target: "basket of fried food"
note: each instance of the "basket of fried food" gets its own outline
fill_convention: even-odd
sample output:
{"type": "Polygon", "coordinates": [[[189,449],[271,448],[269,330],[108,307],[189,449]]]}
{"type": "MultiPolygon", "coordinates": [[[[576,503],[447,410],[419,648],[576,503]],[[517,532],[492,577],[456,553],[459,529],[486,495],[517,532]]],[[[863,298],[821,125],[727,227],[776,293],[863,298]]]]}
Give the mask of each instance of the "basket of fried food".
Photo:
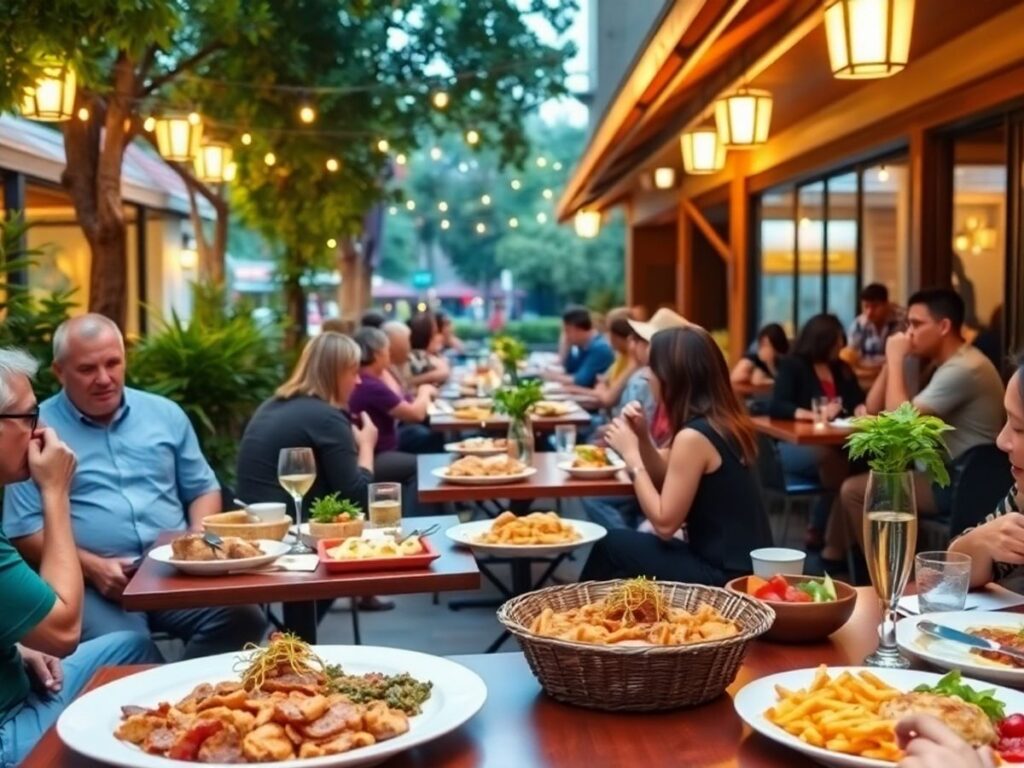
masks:
{"type": "Polygon", "coordinates": [[[613,711],[655,711],[695,706],[717,698],[731,684],[745,655],[749,641],[767,631],[775,618],[773,610],[762,602],[715,587],[671,582],[656,582],[642,578],[555,586],[514,597],[499,608],[498,619],[517,638],[532,670],[546,692],[558,701],[589,708],[613,711]]]}

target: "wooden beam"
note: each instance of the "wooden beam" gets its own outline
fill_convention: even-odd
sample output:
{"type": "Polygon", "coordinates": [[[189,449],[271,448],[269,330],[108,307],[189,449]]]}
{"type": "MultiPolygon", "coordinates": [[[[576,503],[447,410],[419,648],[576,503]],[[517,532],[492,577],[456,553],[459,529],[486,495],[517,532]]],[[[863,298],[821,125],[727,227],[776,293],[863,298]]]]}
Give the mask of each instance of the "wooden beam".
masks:
{"type": "Polygon", "coordinates": [[[714,249],[726,264],[732,263],[736,254],[735,249],[726,244],[702,214],[688,198],[681,198],[681,207],[709,242],[714,249]]]}
{"type": "Polygon", "coordinates": [[[687,210],[687,200],[681,200],[678,208],[677,229],[676,274],[676,299],[675,303],[678,311],[685,317],[689,319],[693,318],[695,306],[694,298],[693,251],[693,226],[687,210]]]}
{"type": "Polygon", "coordinates": [[[731,250],[734,257],[728,263],[729,341],[730,359],[734,363],[742,357],[746,344],[746,337],[749,324],[750,298],[749,270],[750,258],[749,250],[750,200],[747,182],[747,171],[749,164],[749,153],[736,152],[734,174],[730,184],[729,221],[731,250]]]}

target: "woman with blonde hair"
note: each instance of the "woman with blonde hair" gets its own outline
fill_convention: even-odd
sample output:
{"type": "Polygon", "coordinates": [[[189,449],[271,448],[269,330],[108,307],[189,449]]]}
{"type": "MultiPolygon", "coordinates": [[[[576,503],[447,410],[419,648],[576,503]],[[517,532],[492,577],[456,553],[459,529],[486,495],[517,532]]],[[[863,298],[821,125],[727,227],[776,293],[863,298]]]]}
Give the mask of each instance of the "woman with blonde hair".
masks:
{"type": "Polygon", "coordinates": [[[274,396],[259,407],[246,427],[241,441],[237,462],[237,493],[246,502],[290,502],[290,498],[277,481],[278,456],[281,449],[289,447],[310,447],[314,452],[317,470],[316,479],[306,498],[308,502],[334,492],[365,509],[368,483],[373,482],[374,450],[377,440],[377,429],[369,418],[353,418],[347,413],[348,401],[359,380],[360,348],[350,337],[327,331],[310,340],[304,349],[290,378],[277,389],[274,396]]]}

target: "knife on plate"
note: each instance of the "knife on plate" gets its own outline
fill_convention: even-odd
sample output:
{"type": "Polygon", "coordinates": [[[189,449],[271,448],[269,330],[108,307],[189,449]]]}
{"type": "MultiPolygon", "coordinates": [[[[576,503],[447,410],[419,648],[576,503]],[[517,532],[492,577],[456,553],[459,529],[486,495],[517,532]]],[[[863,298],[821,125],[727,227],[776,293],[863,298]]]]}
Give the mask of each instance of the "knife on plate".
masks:
{"type": "Polygon", "coordinates": [[[920,621],[917,625],[918,630],[927,635],[984,650],[992,651],[1007,655],[1019,661],[1024,662],[1024,652],[1004,645],[998,642],[974,636],[964,632],[929,621],[920,621]]]}

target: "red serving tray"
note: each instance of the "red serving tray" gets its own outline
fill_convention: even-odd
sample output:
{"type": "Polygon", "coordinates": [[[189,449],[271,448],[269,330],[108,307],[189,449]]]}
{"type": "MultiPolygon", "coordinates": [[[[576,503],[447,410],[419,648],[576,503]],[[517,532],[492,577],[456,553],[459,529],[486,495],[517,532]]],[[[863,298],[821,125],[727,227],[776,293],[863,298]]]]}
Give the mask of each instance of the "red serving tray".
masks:
{"type": "Polygon", "coordinates": [[[335,538],[319,540],[317,544],[319,559],[328,573],[348,573],[374,571],[410,570],[430,567],[430,563],[440,557],[440,553],[434,548],[428,538],[421,538],[421,543],[425,550],[422,554],[395,557],[337,560],[327,555],[327,550],[341,543],[343,539],[335,538]]]}

